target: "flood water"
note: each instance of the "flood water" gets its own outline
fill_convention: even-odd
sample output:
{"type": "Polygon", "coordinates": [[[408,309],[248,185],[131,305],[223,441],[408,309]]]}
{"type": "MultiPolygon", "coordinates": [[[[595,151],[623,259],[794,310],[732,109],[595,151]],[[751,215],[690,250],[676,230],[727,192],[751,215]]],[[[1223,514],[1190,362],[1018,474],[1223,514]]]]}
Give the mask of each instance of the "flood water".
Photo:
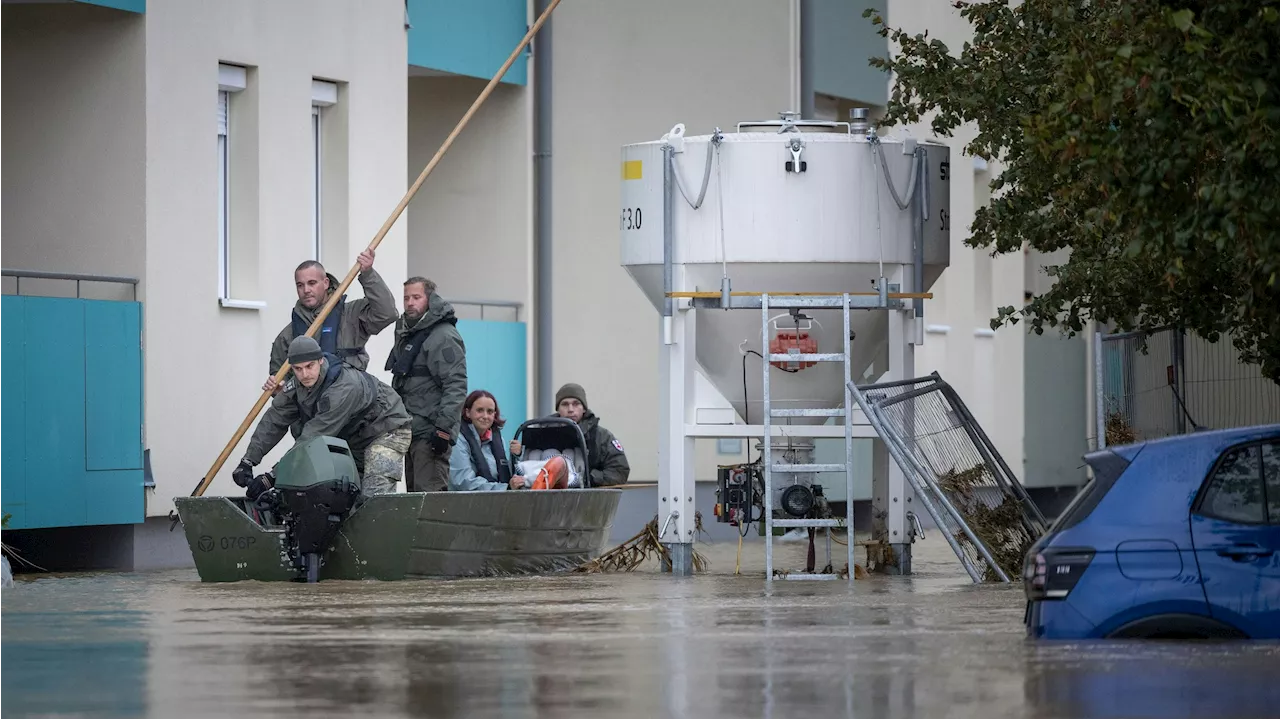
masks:
{"type": "MultiPolygon", "coordinates": [[[[973,586],[941,539],[934,532],[915,549],[915,577],[876,576],[853,583],[776,582],[765,588],[761,539],[753,536],[745,545],[742,576],[733,576],[736,545],[700,545],[712,561],[710,575],[677,580],[647,567],[633,574],[446,581],[200,584],[194,571],[18,578],[17,586],[3,591],[0,711],[6,716],[199,717],[813,717],[1263,717],[1280,715],[1280,644],[1093,643],[1049,644],[1027,641],[1022,627],[1023,597],[1019,586],[973,586]]],[[[801,547],[792,544],[779,553],[779,566],[800,567],[801,547]]]]}

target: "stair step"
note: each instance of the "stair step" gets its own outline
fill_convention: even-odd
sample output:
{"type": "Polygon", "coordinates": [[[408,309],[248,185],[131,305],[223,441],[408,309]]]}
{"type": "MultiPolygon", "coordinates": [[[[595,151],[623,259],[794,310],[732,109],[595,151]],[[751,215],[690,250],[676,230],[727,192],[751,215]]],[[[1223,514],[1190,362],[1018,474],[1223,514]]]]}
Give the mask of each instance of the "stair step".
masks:
{"type": "Polygon", "coordinates": [[[770,353],[769,362],[842,362],[846,359],[843,353],[794,354],[779,353],[770,353]]]}
{"type": "Polygon", "coordinates": [[[779,579],[789,581],[831,581],[845,579],[839,574],[834,572],[829,574],[819,573],[799,573],[793,572],[777,577],[779,579]]]}
{"type": "Polygon", "coordinates": [[[840,464],[782,464],[776,463],[771,466],[771,472],[786,473],[802,473],[825,472],[845,472],[847,469],[846,465],[840,464]]]}
{"type": "Polygon", "coordinates": [[[832,409],[774,409],[769,413],[773,417],[843,417],[846,415],[844,408],[834,408],[832,409]]]}
{"type": "Polygon", "coordinates": [[[842,518],[820,519],[780,519],[772,519],[772,526],[782,528],[792,528],[796,527],[807,528],[812,528],[833,527],[840,528],[845,526],[846,519],[842,518]]]}

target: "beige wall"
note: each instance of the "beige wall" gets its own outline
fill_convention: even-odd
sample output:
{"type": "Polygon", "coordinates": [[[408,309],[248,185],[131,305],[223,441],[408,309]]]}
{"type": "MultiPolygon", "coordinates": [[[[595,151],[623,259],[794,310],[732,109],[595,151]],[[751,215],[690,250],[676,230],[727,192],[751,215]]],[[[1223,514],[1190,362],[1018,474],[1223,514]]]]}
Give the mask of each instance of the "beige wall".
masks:
{"type": "MultiPolygon", "coordinates": [[[[499,84],[443,157],[408,209],[408,273],[432,278],[445,298],[517,301],[530,308],[532,268],[531,230],[532,162],[529,129],[531,122],[531,92],[524,86],[499,84]]],[[[483,80],[464,77],[416,77],[409,79],[407,183],[413,183],[487,83],[483,80]]],[[[460,317],[478,316],[477,308],[458,306],[460,317]]],[[[521,311],[520,320],[530,322],[529,312],[521,311]]],[[[513,319],[509,311],[500,319],[513,319]]]]}
{"type": "MultiPolygon", "coordinates": [[[[621,146],[630,143],[657,139],[677,123],[685,123],[689,134],[709,133],[716,125],[727,131],[739,120],[770,119],[794,104],[794,3],[777,0],[736,0],[730,11],[723,2],[598,0],[564,5],[555,12],[553,175],[554,351],[553,383],[578,382],[586,388],[590,406],[625,445],[635,482],[657,478],[659,390],[659,315],[620,266],[617,216],[621,146]]],[[[698,478],[713,478],[714,441],[699,442],[698,478]]]]}
{"type": "MultiPolygon", "coordinates": [[[[398,0],[363,2],[284,0],[228,0],[217,3],[152,3],[146,14],[146,162],[146,437],[158,486],[148,503],[148,515],[167,514],[173,496],[186,493],[206,471],[254,403],[266,374],[270,341],[288,321],[293,303],[292,269],[310,254],[311,200],[310,110],[312,77],[340,82],[339,107],[328,129],[347,134],[345,151],[326,168],[346,166],[346,176],[331,171],[325,179],[327,191],[345,202],[344,214],[328,221],[324,259],[331,273],[342,278],[406,191],[406,59],[403,3],[398,0]],[[266,302],[263,310],[230,309],[219,306],[216,195],[216,107],[219,61],[250,66],[247,111],[232,117],[233,134],[256,144],[256,158],[234,155],[233,182],[257,188],[253,202],[232,206],[237,225],[256,235],[258,246],[240,286],[257,291],[234,299],[266,302]]],[[[403,216],[380,245],[375,266],[394,290],[405,278],[405,220],[403,216]]],[[[392,338],[390,330],[370,341],[371,368],[378,377],[392,338]]],[[[239,443],[208,494],[230,493],[230,473],[248,442],[239,443]]],[[[353,284],[350,296],[360,296],[359,284],[353,284]]],[[[329,151],[344,144],[325,141],[329,151]]]]}
{"type": "MultiPolygon", "coordinates": [[[[925,302],[926,343],[916,351],[916,375],[937,371],[956,388],[1010,467],[1021,476],[1024,457],[1024,408],[1023,395],[1025,323],[999,329],[992,335],[989,323],[1001,305],[1023,305],[1025,259],[1020,252],[991,258],[988,250],[973,250],[964,244],[977,209],[989,200],[988,182],[1000,171],[997,163],[990,163],[987,169],[974,171],[973,158],[962,154],[964,146],[977,134],[974,126],[962,126],[949,138],[941,138],[951,146],[951,198],[952,218],[951,264],[933,287],[934,299],[925,302]]],[[[950,4],[909,0],[894,0],[889,3],[889,24],[912,34],[927,31],[957,52],[970,34],[969,25],[950,4]]],[[[927,119],[909,128],[917,136],[932,134],[927,119]]]]}
{"type": "MultiPolygon", "coordinates": [[[[145,233],[144,195],[145,163],[144,23],[139,15],[79,4],[3,6],[3,177],[4,267],[19,269],[142,277],[144,269],[145,233]]],[[[74,285],[23,281],[23,291],[44,294],[74,293],[74,285]]],[[[107,299],[128,299],[132,295],[121,287],[85,289],[107,299]]]]}

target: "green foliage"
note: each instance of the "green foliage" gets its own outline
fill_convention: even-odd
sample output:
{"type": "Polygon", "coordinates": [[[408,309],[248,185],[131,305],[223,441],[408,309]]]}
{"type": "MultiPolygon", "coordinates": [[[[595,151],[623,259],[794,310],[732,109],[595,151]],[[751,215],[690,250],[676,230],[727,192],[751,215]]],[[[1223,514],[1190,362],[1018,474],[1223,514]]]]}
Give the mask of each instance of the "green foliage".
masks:
{"type": "Polygon", "coordinates": [[[1001,307],[992,328],[1024,318],[1038,334],[1048,325],[1075,334],[1090,317],[1128,331],[1177,324],[1215,342],[1228,331],[1243,360],[1261,363],[1265,376],[1280,382],[1280,145],[1276,140],[1280,114],[1280,0],[1211,0],[1172,2],[1149,0],[1026,0],[1012,9],[1006,0],[953,3],[974,31],[957,56],[938,39],[888,28],[874,11],[864,12],[900,50],[891,59],[871,58],[871,64],[897,74],[884,125],[931,119],[933,130],[943,136],[972,121],[979,132],[964,151],[1003,164],[1003,171],[991,184],[993,202],[978,210],[966,244],[998,253],[1021,251],[1025,243],[1045,253],[1070,247],[1069,261],[1045,270],[1057,280],[1052,289],[1021,308],[1001,307]]]}

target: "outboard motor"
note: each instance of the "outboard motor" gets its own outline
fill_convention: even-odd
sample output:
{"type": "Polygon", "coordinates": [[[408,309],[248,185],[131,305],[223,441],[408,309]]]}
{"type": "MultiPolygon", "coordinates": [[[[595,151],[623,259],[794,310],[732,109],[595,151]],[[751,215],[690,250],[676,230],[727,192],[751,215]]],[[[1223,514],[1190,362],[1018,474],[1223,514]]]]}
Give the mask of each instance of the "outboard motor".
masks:
{"type": "Polygon", "coordinates": [[[259,510],[279,514],[285,527],[285,538],[290,556],[307,583],[317,582],[321,556],[331,543],[342,523],[355,504],[359,491],[359,476],[351,450],[345,441],[332,437],[316,437],[294,446],[274,467],[268,480],[272,486],[251,499],[259,510]]]}

